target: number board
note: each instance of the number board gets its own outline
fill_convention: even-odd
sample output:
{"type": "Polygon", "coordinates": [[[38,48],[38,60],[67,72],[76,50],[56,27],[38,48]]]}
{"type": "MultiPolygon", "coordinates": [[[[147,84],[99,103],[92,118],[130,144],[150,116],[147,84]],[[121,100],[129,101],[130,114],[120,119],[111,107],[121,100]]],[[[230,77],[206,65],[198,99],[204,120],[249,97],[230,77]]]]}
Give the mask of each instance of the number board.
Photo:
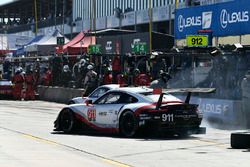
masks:
{"type": "Polygon", "coordinates": [[[88,49],[88,53],[91,54],[100,54],[101,52],[101,45],[89,45],[88,49]]]}
{"type": "Polygon", "coordinates": [[[65,43],[65,38],[63,37],[57,37],[57,45],[64,45],[65,43]]]}
{"type": "Polygon", "coordinates": [[[208,36],[206,35],[188,35],[187,37],[186,35],[187,46],[190,47],[207,47],[208,45],[208,36]]]}
{"type": "Polygon", "coordinates": [[[142,53],[140,54],[145,53],[147,53],[147,43],[138,43],[133,45],[135,46],[132,48],[132,52],[135,53],[142,53]]]}

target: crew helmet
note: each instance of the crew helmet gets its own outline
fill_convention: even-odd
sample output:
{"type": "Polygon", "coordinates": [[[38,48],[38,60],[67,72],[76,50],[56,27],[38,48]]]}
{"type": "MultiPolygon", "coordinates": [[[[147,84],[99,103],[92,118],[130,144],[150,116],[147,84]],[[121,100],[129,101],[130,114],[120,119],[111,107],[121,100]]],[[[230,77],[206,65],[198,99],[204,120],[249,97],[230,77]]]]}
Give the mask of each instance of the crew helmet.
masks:
{"type": "Polygon", "coordinates": [[[63,71],[66,72],[70,70],[68,65],[64,65],[63,67],[63,71]]]}
{"type": "Polygon", "coordinates": [[[134,74],[137,75],[141,72],[140,71],[137,67],[134,71],[134,74]]]}
{"type": "Polygon", "coordinates": [[[91,64],[87,66],[88,71],[89,70],[93,70],[94,66],[93,68],[93,64],[92,66],[91,64]]]}

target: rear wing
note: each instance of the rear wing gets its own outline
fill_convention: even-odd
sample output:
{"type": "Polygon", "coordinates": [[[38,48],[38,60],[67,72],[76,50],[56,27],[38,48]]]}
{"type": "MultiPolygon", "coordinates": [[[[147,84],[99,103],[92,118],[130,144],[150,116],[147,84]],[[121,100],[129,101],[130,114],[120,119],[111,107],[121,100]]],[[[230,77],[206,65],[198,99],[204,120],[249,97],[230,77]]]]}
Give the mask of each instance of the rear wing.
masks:
{"type": "Polygon", "coordinates": [[[216,88],[178,88],[174,89],[164,89],[161,91],[165,93],[161,93],[158,101],[156,107],[156,109],[159,109],[162,103],[163,96],[167,94],[168,93],[187,93],[187,98],[186,96],[185,103],[188,104],[189,104],[192,92],[193,93],[214,93],[216,90],[216,88]]]}
{"type": "Polygon", "coordinates": [[[184,92],[189,93],[214,93],[216,90],[216,88],[175,88],[177,89],[173,88],[175,89],[163,89],[163,92],[168,93],[186,93],[184,92]]]}

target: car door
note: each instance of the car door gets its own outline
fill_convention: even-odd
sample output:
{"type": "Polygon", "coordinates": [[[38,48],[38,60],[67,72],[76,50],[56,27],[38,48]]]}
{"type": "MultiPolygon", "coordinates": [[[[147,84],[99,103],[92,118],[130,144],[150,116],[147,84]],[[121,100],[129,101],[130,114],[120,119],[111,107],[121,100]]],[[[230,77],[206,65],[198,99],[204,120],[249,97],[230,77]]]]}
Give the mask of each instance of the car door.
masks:
{"type": "Polygon", "coordinates": [[[104,127],[116,127],[117,123],[118,123],[117,116],[118,112],[124,104],[125,103],[120,103],[120,100],[122,96],[122,93],[120,92],[110,92],[108,93],[99,99],[94,103],[94,105],[96,112],[96,122],[104,127]]]}

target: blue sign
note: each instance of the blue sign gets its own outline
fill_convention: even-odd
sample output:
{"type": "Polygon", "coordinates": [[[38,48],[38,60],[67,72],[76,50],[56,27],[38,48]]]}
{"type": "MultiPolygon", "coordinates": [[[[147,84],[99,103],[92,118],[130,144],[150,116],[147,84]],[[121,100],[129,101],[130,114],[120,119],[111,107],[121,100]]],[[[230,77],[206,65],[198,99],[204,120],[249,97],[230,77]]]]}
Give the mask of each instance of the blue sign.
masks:
{"type": "Polygon", "coordinates": [[[181,9],[176,9],[175,22],[175,39],[185,39],[187,35],[193,35],[198,34],[198,30],[212,30],[212,35],[218,37],[222,36],[250,34],[250,1],[242,0],[233,1],[224,3],[211,5],[194,7],[181,9]]]}
{"type": "MultiPolygon", "coordinates": [[[[223,99],[207,98],[201,98],[193,96],[191,98],[191,104],[198,104],[199,106],[199,111],[203,113],[204,117],[204,119],[209,120],[215,120],[215,122],[218,121],[230,124],[230,123],[235,124],[240,124],[241,112],[240,113],[241,105],[240,101],[230,100],[223,99]]],[[[181,96],[176,96],[179,98],[183,100],[187,97],[181,96]]]]}

